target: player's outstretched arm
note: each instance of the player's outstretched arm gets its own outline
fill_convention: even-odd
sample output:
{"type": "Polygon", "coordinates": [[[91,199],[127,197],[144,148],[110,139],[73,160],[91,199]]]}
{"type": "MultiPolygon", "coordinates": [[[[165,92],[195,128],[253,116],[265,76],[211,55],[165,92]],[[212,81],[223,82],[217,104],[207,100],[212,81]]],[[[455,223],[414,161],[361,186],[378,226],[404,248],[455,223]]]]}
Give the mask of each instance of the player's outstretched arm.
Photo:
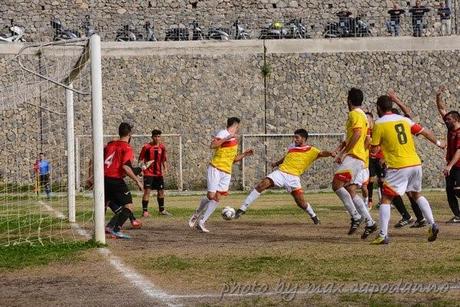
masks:
{"type": "Polygon", "coordinates": [[[405,104],[403,102],[397,95],[395,91],[393,89],[389,89],[387,93],[388,97],[401,109],[404,114],[410,117],[412,116],[411,111],[411,109],[405,104]]]}
{"type": "Polygon", "coordinates": [[[249,156],[252,156],[254,153],[253,149],[247,149],[249,150],[245,150],[242,154],[237,155],[234,160],[234,163],[238,162],[249,156]]]}
{"type": "Polygon", "coordinates": [[[443,85],[441,86],[440,86],[436,93],[436,103],[438,111],[442,118],[444,119],[444,118],[447,113],[446,107],[442,97],[443,93],[446,91],[446,87],[443,85]]]}
{"type": "Polygon", "coordinates": [[[270,164],[272,168],[278,167],[280,165],[284,162],[285,157],[284,157],[279,160],[275,162],[271,162],[270,164]]]}
{"type": "Polygon", "coordinates": [[[322,151],[318,154],[317,158],[331,157],[335,157],[336,153],[334,152],[326,151],[322,151]]]}
{"type": "Polygon", "coordinates": [[[135,174],[133,171],[131,166],[126,164],[122,166],[124,167],[123,168],[126,173],[137,185],[142,192],[143,190],[143,186],[139,179],[135,174]]]}
{"type": "Polygon", "coordinates": [[[236,138],[236,135],[231,134],[226,137],[227,138],[219,139],[221,138],[216,138],[214,137],[211,142],[210,147],[211,149],[215,149],[219,147],[225,142],[231,139],[232,138],[236,138]]]}
{"type": "Polygon", "coordinates": [[[347,152],[353,148],[358,141],[362,133],[363,133],[362,128],[357,128],[353,130],[353,133],[348,143],[345,143],[345,146],[340,150],[336,156],[336,161],[337,163],[341,163],[343,159],[343,157],[347,152]]]}
{"type": "Polygon", "coordinates": [[[431,130],[424,128],[419,134],[423,136],[428,140],[434,144],[438,147],[442,149],[444,149],[446,146],[447,145],[443,142],[437,139],[433,132],[431,130]]]}

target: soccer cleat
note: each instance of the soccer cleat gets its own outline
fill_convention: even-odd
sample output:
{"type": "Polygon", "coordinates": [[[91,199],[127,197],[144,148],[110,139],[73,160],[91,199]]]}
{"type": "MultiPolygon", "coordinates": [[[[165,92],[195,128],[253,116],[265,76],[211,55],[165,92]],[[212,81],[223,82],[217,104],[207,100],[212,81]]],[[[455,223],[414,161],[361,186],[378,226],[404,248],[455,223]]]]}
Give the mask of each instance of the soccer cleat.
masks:
{"type": "Polygon", "coordinates": [[[395,228],[401,228],[410,224],[414,221],[413,220],[412,218],[406,219],[403,218],[394,225],[395,228]]]}
{"type": "Polygon", "coordinates": [[[428,230],[428,241],[431,242],[435,241],[439,232],[439,226],[438,228],[437,224],[432,224],[430,228],[428,230]]]}
{"type": "Polygon", "coordinates": [[[201,232],[204,233],[209,233],[209,230],[204,227],[204,223],[198,222],[195,228],[201,232]]]}
{"type": "Polygon", "coordinates": [[[375,205],[376,209],[379,209],[381,205],[381,202],[378,202],[376,206],[375,205]]]}
{"type": "Polygon", "coordinates": [[[370,244],[373,245],[379,245],[388,244],[389,242],[389,238],[386,236],[384,237],[379,234],[370,244]]]}
{"type": "Polygon", "coordinates": [[[136,220],[131,221],[132,228],[135,229],[140,229],[142,227],[142,223],[136,219],[136,220]]]}
{"type": "Polygon", "coordinates": [[[116,231],[112,229],[111,231],[111,235],[116,238],[122,239],[126,239],[128,240],[132,238],[126,234],[125,234],[120,231],[116,231]]]}
{"type": "Polygon", "coordinates": [[[240,217],[240,216],[245,214],[246,212],[244,210],[240,209],[238,209],[235,214],[234,220],[235,219],[241,218],[240,217]]]}
{"type": "Polygon", "coordinates": [[[147,211],[143,211],[143,212],[142,216],[145,217],[149,217],[149,212],[147,211]]]}
{"type": "Polygon", "coordinates": [[[198,219],[199,216],[198,215],[194,213],[191,217],[188,222],[190,228],[194,228],[198,219]]]}
{"type": "Polygon", "coordinates": [[[105,229],[105,233],[107,234],[111,234],[113,229],[112,227],[108,226],[106,226],[105,229]]]}
{"type": "Polygon", "coordinates": [[[427,224],[425,219],[421,219],[423,220],[417,220],[409,227],[412,228],[421,228],[426,226],[426,224],[427,224]]]}
{"type": "Polygon", "coordinates": [[[460,217],[458,216],[454,216],[454,217],[447,221],[446,223],[460,223],[460,217]]]}
{"type": "Polygon", "coordinates": [[[312,220],[315,225],[321,224],[320,223],[320,221],[317,216],[313,216],[315,217],[311,217],[312,220]]]}
{"type": "Polygon", "coordinates": [[[362,219],[360,219],[356,220],[352,218],[351,221],[350,228],[348,234],[349,235],[353,234],[357,229],[361,223],[362,221],[362,219]]]}
{"type": "Polygon", "coordinates": [[[172,214],[165,210],[162,211],[158,213],[161,215],[166,216],[172,216],[172,214]]]}
{"type": "Polygon", "coordinates": [[[373,204],[372,200],[369,200],[368,204],[366,205],[368,205],[368,209],[371,210],[373,208],[373,204]]]}
{"type": "Polygon", "coordinates": [[[374,224],[370,226],[366,226],[364,231],[361,237],[362,240],[366,239],[369,235],[377,230],[377,223],[374,223],[374,224]]]}

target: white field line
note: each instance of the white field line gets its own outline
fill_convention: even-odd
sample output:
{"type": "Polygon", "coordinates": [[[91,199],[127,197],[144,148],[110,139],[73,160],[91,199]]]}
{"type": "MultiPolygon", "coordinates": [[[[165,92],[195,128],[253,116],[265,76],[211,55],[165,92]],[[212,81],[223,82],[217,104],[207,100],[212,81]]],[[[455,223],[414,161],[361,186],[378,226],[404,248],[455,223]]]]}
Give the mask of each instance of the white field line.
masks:
{"type": "MultiPolygon", "coordinates": [[[[120,257],[115,256],[108,248],[97,248],[98,252],[103,255],[116,270],[128,280],[130,281],[132,285],[142,291],[145,295],[163,303],[168,306],[183,306],[175,302],[176,296],[174,295],[170,295],[158,288],[146,278],[128,266],[124,264],[120,257]]],[[[71,223],[71,227],[80,235],[87,239],[91,239],[91,235],[77,223],[71,223]]],[[[53,213],[57,218],[65,219],[65,216],[60,212],[56,210],[42,201],[39,201],[39,204],[43,205],[46,210],[53,213]]]]}

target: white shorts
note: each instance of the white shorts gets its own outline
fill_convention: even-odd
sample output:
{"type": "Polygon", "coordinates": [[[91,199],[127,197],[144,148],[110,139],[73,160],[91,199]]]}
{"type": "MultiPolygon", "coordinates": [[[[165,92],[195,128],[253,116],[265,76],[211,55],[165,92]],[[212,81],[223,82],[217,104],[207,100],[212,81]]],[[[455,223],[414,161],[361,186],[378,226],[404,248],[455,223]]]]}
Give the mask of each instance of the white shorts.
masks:
{"type": "Polygon", "coordinates": [[[347,155],[340,165],[338,167],[335,173],[335,177],[344,182],[349,183],[354,182],[359,173],[365,168],[364,163],[363,161],[348,155],[347,155]]]}
{"type": "Polygon", "coordinates": [[[391,196],[403,195],[407,192],[420,192],[422,187],[422,169],[421,165],[416,166],[399,169],[387,169],[386,177],[383,184],[384,188],[383,190],[384,194],[391,196]]]}
{"type": "Polygon", "coordinates": [[[353,184],[358,185],[356,186],[361,187],[366,184],[369,180],[369,170],[370,169],[366,168],[360,171],[352,183],[353,184]]]}
{"type": "Polygon", "coordinates": [[[279,170],[275,170],[266,177],[270,178],[273,182],[275,186],[279,187],[283,187],[289,192],[290,192],[301,189],[300,177],[289,174],[286,173],[279,170]]]}
{"type": "Polygon", "coordinates": [[[207,191],[215,193],[216,192],[221,192],[226,193],[229,189],[229,187],[231,179],[231,175],[222,171],[221,171],[216,168],[212,166],[208,166],[207,175],[207,191]]]}

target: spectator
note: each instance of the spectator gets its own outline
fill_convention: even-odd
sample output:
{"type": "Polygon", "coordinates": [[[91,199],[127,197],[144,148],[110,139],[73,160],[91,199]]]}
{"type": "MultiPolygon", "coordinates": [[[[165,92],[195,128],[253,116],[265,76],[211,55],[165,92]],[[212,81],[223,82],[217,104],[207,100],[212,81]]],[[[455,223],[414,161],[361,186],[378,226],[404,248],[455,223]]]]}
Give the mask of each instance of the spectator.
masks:
{"type": "Polygon", "coordinates": [[[438,10],[438,15],[440,16],[441,26],[441,34],[442,36],[451,35],[451,11],[449,7],[443,2],[445,1],[440,1],[440,6],[438,10]]]}
{"type": "Polygon", "coordinates": [[[393,36],[399,36],[400,34],[400,15],[404,14],[405,10],[401,9],[398,4],[394,3],[393,8],[388,11],[388,13],[390,16],[390,20],[386,23],[388,31],[393,36]]]}
{"type": "Polygon", "coordinates": [[[45,159],[45,157],[44,153],[40,153],[39,155],[39,159],[37,159],[34,165],[34,169],[39,176],[40,187],[44,187],[47,198],[50,199],[51,192],[50,179],[50,173],[51,167],[49,161],[45,159]]]}
{"type": "Polygon", "coordinates": [[[415,6],[412,7],[409,11],[412,15],[412,20],[413,36],[417,37],[421,37],[422,36],[423,28],[424,28],[423,19],[424,14],[430,11],[430,9],[425,7],[421,5],[421,1],[417,0],[415,6]]]}

